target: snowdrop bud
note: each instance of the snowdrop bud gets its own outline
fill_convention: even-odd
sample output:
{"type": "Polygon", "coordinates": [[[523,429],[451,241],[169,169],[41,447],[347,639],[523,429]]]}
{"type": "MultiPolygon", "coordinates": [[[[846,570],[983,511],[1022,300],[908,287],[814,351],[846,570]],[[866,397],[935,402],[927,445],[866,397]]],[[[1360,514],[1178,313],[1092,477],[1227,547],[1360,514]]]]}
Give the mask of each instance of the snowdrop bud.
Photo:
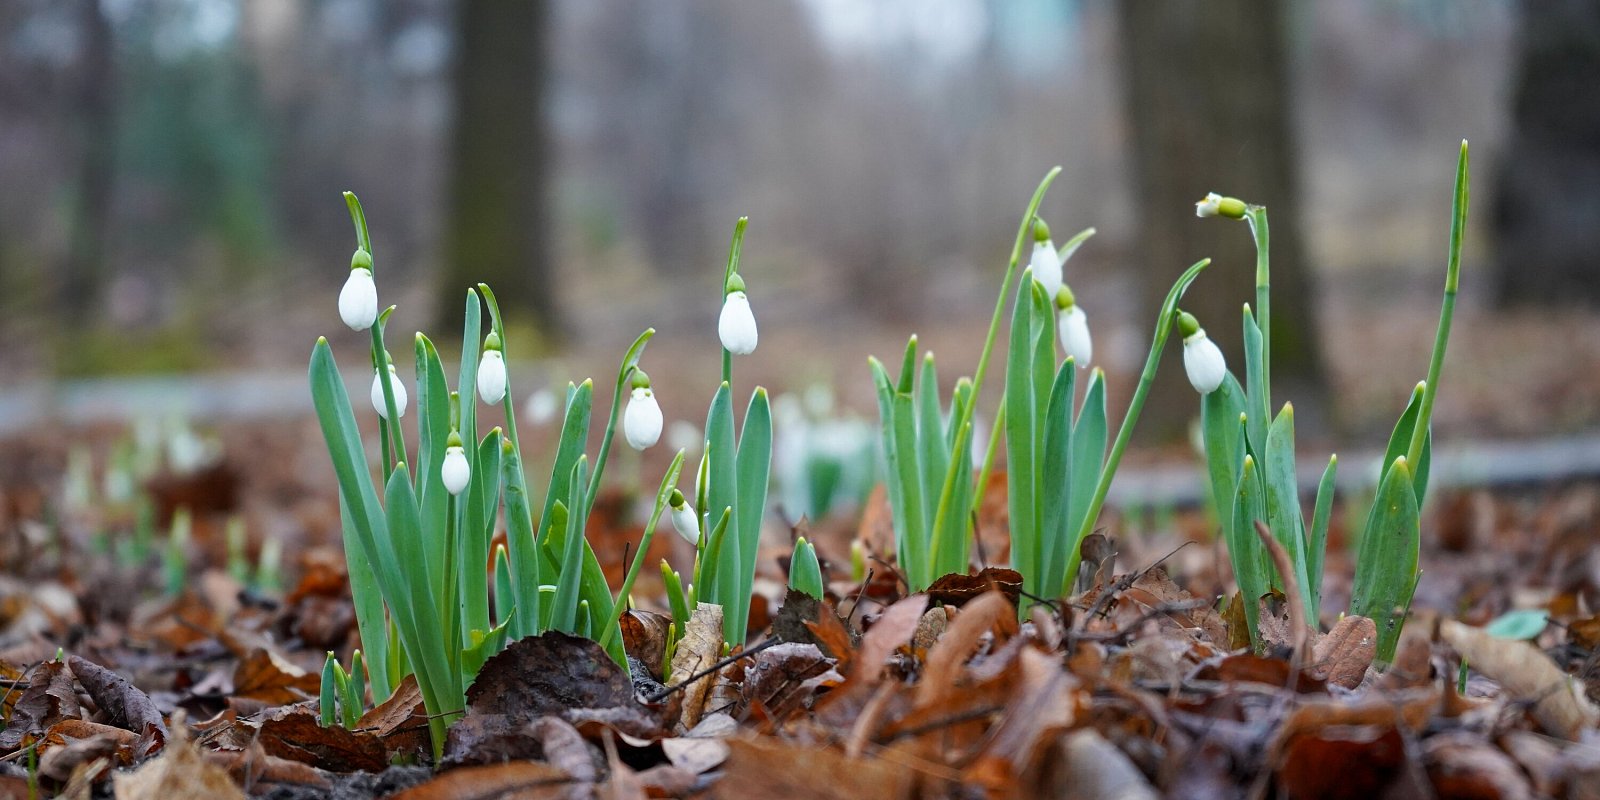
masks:
{"type": "Polygon", "coordinates": [[[1056,296],[1056,304],[1061,310],[1058,320],[1058,330],[1063,349],[1068,357],[1072,358],[1079,368],[1089,365],[1092,355],[1092,343],[1085,312],[1075,303],[1075,299],[1069,287],[1063,285],[1056,296]]]}
{"type": "Polygon", "coordinates": [[[1207,194],[1205,198],[1195,204],[1197,217],[1203,218],[1207,217],[1220,216],[1233,219],[1242,219],[1246,211],[1246,204],[1237,198],[1225,197],[1213,192],[1207,194]]]}
{"type": "Polygon", "coordinates": [[[1216,344],[1209,339],[1194,317],[1186,312],[1179,312],[1179,328],[1184,344],[1184,363],[1188,378],[1193,387],[1202,395],[1209,394],[1220,386],[1227,372],[1224,356],[1216,344]]]}
{"type": "Polygon", "coordinates": [[[466,487],[470,478],[471,470],[465,455],[462,441],[458,432],[452,431],[448,437],[446,453],[441,469],[441,479],[448,492],[452,495],[459,495],[466,487]]]}
{"type": "Polygon", "coordinates": [[[747,355],[756,348],[758,340],[758,329],[744,287],[743,279],[736,273],[728,280],[727,291],[719,319],[718,332],[723,348],[736,355],[747,355]]]}
{"type": "Polygon", "coordinates": [[[673,525],[678,534],[693,545],[697,545],[699,538],[699,524],[697,515],[693,506],[689,504],[681,491],[674,489],[671,495],[669,503],[673,525]]]}
{"type": "Polygon", "coordinates": [[[485,339],[484,348],[477,371],[477,385],[478,393],[483,402],[492,405],[500,403],[505,396],[507,387],[507,376],[500,339],[496,333],[490,332],[485,339]]]}
{"type": "Polygon", "coordinates": [[[1048,226],[1041,220],[1036,219],[1034,227],[1034,244],[1029,264],[1035,278],[1045,289],[1048,297],[1054,297],[1061,288],[1063,280],[1062,266],[1055,247],[1051,240],[1048,226]]]}
{"type": "Polygon", "coordinates": [[[632,378],[632,391],[629,402],[624,413],[623,425],[625,437],[630,446],[641,451],[652,446],[659,440],[663,427],[663,417],[662,412],[653,394],[648,376],[641,370],[635,369],[632,378]]]}
{"type": "MultiPolygon", "coordinates": [[[[401,418],[406,414],[408,399],[404,383],[399,377],[394,366],[391,362],[388,366],[389,382],[393,394],[396,414],[401,418]]],[[[375,372],[371,390],[371,400],[374,407],[381,418],[388,419],[382,383],[379,379],[379,375],[375,372]]]]}
{"type": "Polygon", "coordinates": [[[378,312],[378,301],[376,288],[371,269],[372,260],[365,250],[358,249],[352,257],[352,268],[339,296],[339,310],[341,318],[347,326],[357,331],[366,330],[375,323],[378,312]]]}

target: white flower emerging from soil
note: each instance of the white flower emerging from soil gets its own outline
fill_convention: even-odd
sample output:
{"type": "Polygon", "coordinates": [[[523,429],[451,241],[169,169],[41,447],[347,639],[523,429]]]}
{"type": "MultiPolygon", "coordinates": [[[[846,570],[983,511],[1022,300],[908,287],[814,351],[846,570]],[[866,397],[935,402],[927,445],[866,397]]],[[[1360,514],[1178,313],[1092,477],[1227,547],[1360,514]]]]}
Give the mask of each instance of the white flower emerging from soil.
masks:
{"type": "Polygon", "coordinates": [[[676,532],[692,545],[698,545],[699,535],[699,522],[694,508],[687,501],[681,491],[674,489],[670,498],[669,505],[671,512],[672,523],[676,532]]]}
{"type": "Polygon", "coordinates": [[[1074,360],[1075,364],[1081,368],[1086,367],[1090,362],[1093,350],[1091,337],[1085,313],[1075,301],[1075,297],[1069,287],[1063,285],[1055,297],[1055,301],[1060,311],[1058,322],[1058,330],[1061,343],[1066,355],[1074,360]]]}
{"type": "Polygon", "coordinates": [[[507,388],[507,374],[500,339],[496,333],[490,332],[485,339],[484,348],[477,371],[477,387],[478,393],[483,402],[490,405],[498,404],[504,399],[507,388]]]}
{"type": "Polygon", "coordinates": [[[623,427],[626,440],[631,447],[641,451],[652,446],[659,440],[663,427],[663,415],[658,403],[654,397],[649,378],[644,371],[635,369],[632,379],[632,392],[624,414],[623,427]]]}
{"type": "Polygon", "coordinates": [[[458,432],[452,431],[448,437],[446,454],[441,467],[441,479],[448,492],[452,495],[459,495],[468,485],[471,472],[470,466],[465,456],[463,444],[458,432]]]}
{"type": "Polygon", "coordinates": [[[1051,240],[1049,228],[1043,220],[1036,219],[1034,225],[1034,244],[1029,264],[1035,278],[1044,288],[1048,297],[1055,297],[1063,285],[1063,273],[1061,261],[1051,240]]]}
{"type": "MultiPolygon", "coordinates": [[[[388,378],[394,398],[395,411],[398,417],[404,417],[407,407],[408,399],[404,383],[397,374],[394,364],[390,363],[388,367],[388,378]]],[[[371,389],[371,403],[381,418],[388,419],[382,381],[376,371],[371,389]]]]}
{"type": "Polygon", "coordinates": [[[1213,392],[1220,386],[1227,372],[1224,356],[1216,344],[1210,340],[1193,315],[1186,312],[1179,312],[1179,328],[1184,344],[1184,364],[1189,381],[1196,391],[1203,395],[1213,392]]]}
{"type": "Polygon", "coordinates": [[[352,257],[352,268],[339,296],[339,311],[344,324],[357,331],[368,330],[376,320],[378,312],[377,292],[371,269],[372,261],[370,255],[364,250],[358,249],[352,257]]]}
{"type": "Polygon", "coordinates": [[[754,351],[758,342],[758,329],[745,290],[745,285],[741,277],[736,273],[729,278],[723,306],[719,317],[718,332],[723,348],[736,355],[746,355],[754,351]]]}

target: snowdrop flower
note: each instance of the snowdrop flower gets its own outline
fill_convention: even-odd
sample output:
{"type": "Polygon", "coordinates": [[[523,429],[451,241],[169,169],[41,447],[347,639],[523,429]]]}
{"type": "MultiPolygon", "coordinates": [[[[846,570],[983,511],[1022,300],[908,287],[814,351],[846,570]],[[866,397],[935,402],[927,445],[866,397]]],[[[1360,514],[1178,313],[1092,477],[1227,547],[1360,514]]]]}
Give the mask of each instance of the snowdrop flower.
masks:
{"type": "Polygon", "coordinates": [[[1184,363],[1188,379],[1197,392],[1203,395],[1213,392],[1220,386],[1227,372],[1223,354],[1215,343],[1210,340],[1194,316],[1186,312],[1180,312],[1178,323],[1184,346],[1184,363]]]}
{"type": "Polygon", "coordinates": [[[663,415],[658,403],[654,397],[649,377],[643,370],[635,369],[631,382],[633,386],[629,402],[624,413],[623,426],[626,440],[631,447],[641,451],[652,446],[659,440],[663,427],[663,415]]]}
{"type": "Polygon", "coordinates": [[[373,277],[371,256],[363,249],[357,249],[353,255],[350,274],[339,295],[339,311],[344,324],[357,331],[368,330],[376,320],[378,312],[377,291],[373,277]]]}
{"type": "Polygon", "coordinates": [[[741,276],[734,272],[727,282],[725,300],[719,317],[718,332],[723,348],[736,355],[747,355],[757,347],[758,331],[741,276]]]}
{"type": "Polygon", "coordinates": [[[541,426],[550,422],[561,409],[560,402],[553,391],[546,388],[541,388],[532,393],[525,402],[524,418],[530,425],[541,426]]]}
{"type": "Polygon", "coordinates": [[[1237,198],[1225,197],[1213,192],[1207,194],[1203,200],[1196,203],[1196,215],[1201,218],[1219,216],[1234,219],[1241,219],[1245,216],[1246,204],[1237,198]]]}
{"type": "Polygon", "coordinates": [[[469,481],[471,470],[464,453],[463,442],[458,432],[452,430],[447,440],[446,454],[441,467],[441,479],[448,492],[452,495],[459,495],[466,487],[469,481]]]}
{"type": "Polygon", "coordinates": [[[1087,367],[1092,357],[1092,342],[1085,313],[1075,302],[1075,298],[1070,288],[1064,284],[1054,298],[1056,303],[1061,312],[1058,319],[1058,330],[1063,349],[1068,357],[1072,358],[1078,367],[1087,367]]]}
{"type": "Polygon", "coordinates": [[[500,403],[505,396],[507,387],[507,376],[500,339],[498,335],[491,331],[484,340],[484,348],[477,371],[477,384],[478,394],[484,403],[491,405],[500,403]]]}
{"type": "Polygon", "coordinates": [[[688,503],[681,491],[674,489],[670,497],[669,504],[673,526],[678,533],[692,545],[698,545],[699,535],[699,523],[697,515],[692,505],[688,503]]]}
{"type": "MultiPolygon", "coordinates": [[[[390,387],[394,396],[395,413],[401,418],[406,414],[408,399],[404,383],[397,374],[394,364],[390,363],[387,368],[390,387]]],[[[388,419],[382,381],[376,371],[370,393],[373,406],[381,418],[388,419]]]]}
{"type": "Polygon", "coordinates": [[[1061,288],[1063,281],[1062,265],[1050,236],[1049,228],[1043,220],[1036,218],[1034,224],[1034,244],[1029,265],[1033,272],[1033,276],[1044,288],[1048,297],[1055,297],[1061,288]]]}

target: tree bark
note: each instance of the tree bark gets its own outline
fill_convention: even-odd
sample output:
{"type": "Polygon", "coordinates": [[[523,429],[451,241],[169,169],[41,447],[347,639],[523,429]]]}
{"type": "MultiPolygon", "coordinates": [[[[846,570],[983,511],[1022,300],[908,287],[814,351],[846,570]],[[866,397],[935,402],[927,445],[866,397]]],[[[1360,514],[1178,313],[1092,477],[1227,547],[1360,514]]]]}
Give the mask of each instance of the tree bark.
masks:
{"type": "Polygon", "coordinates": [[[1493,221],[1496,243],[1496,296],[1501,305],[1600,306],[1600,227],[1594,224],[1600,217],[1600,106],[1593,101],[1594,88],[1600,85],[1600,6],[1589,0],[1530,0],[1522,5],[1523,17],[1519,40],[1512,114],[1513,132],[1503,158],[1493,198],[1493,221]]]}
{"type": "MultiPolygon", "coordinates": [[[[1140,308],[1154,312],[1178,273],[1206,256],[1214,261],[1187,294],[1181,306],[1194,314],[1224,351],[1231,370],[1243,380],[1241,305],[1254,299],[1255,255],[1249,226],[1239,221],[1194,218],[1193,204],[1211,190],[1268,207],[1271,216],[1272,370],[1275,403],[1293,397],[1299,418],[1317,417],[1324,383],[1309,269],[1298,227],[1298,175],[1291,100],[1284,11],[1279,0],[1125,0],[1118,4],[1123,89],[1138,225],[1137,258],[1141,267],[1140,308]]],[[[1194,394],[1183,377],[1178,347],[1172,343],[1141,424],[1142,437],[1164,439],[1180,436],[1197,412],[1194,394]]]]}
{"type": "Polygon", "coordinates": [[[550,3],[541,1],[459,0],[455,30],[454,112],[451,168],[448,179],[449,221],[436,317],[442,330],[460,324],[464,291],[480,281],[490,285],[513,325],[530,322],[546,338],[558,337],[560,326],[554,276],[548,188],[554,168],[544,113],[548,68],[550,3]]]}
{"type": "Polygon", "coordinates": [[[66,261],[58,285],[58,307],[66,319],[81,324],[97,311],[107,278],[105,264],[113,193],[115,162],[115,46],[111,26],[98,0],[79,0],[79,18],[84,46],[77,96],[76,133],[81,160],[77,178],[66,261]]]}

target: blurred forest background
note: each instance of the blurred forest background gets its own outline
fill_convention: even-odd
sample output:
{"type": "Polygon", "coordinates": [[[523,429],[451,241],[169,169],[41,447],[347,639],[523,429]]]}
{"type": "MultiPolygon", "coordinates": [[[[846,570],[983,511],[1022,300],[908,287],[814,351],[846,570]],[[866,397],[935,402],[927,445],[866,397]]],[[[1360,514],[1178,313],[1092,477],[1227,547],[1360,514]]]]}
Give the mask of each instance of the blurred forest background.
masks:
{"type": "Polygon", "coordinates": [[[512,305],[521,349],[563,358],[560,379],[605,374],[640,327],[660,328],[652,369],[666,403],[693,419],[703,385],[665,375],[713,373],[717,281],[735,217],[751,216],[744,269],[763,334],[755,375],[778,383],[827,378],[867,409],[866,354],[895,354],[913,329],[943,354],[947,380],[970,370],[1021,210],[1038,179],[1054,163],[1065,167],[1043,211],[1060,239],[1091,224],[1100,231],[1067,268],[1097,334],[1097,358],[1122,382],[1138,369],[1157,297],[1180,270],[1205,255],[1219,260],[1189,302],[1220,343],[1237,342],[1238,305],[1250,296],[1250,244],[1243,227],[1193,219],[1192,202],[1214,188],[1273,208],[1276,345],[1303,417],[1360,429],[1385,427],[1425,368],[1442,275],[1456,143],[1472,140],[1474,196],[1460,313],[1439,424],[1498,436],[1600,424],[1600,240],[1600,6],[1581,0],[1358,0],[1337,3],[1200,0],[551,0],[11,0],[0,5],[0,336],[0,428],[24,425],[58,381],[125,373],[284,374],[284,404],[303,410],[303,363],[316,333],[347,341],[334,309],[354,239],[339,191],[356,190],[372,222],[381,298],[401,305],[394,331],[426,330],[451,350],[463,287],[484,278],[512,305]]]}

